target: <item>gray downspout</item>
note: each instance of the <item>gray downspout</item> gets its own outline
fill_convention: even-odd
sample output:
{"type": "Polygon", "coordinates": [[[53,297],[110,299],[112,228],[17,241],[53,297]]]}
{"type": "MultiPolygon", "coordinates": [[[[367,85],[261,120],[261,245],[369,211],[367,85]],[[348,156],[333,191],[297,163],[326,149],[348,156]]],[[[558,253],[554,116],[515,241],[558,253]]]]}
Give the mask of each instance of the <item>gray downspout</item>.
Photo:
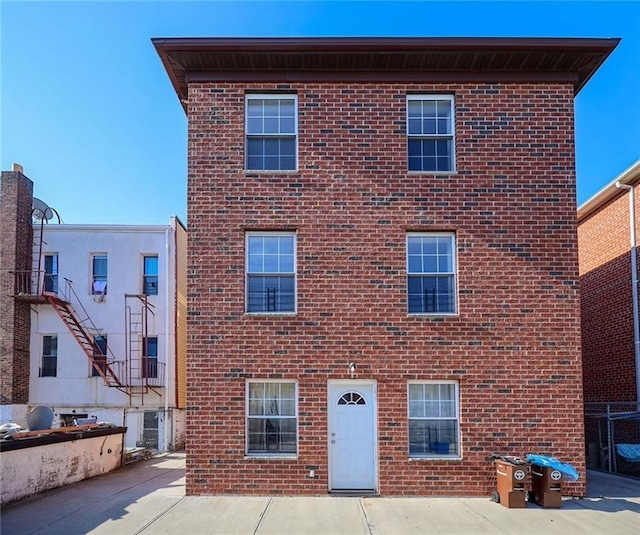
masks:
{"type": "Polygon", "coordinates": [[[633,308],[635,365],[636,375],[636,400],[638,405],[636,409],[640,409],[640,316],[638,304],[638,276],[637,255],[635,209],[635,193],[633,185],[624,184],[618,181],[614,184],[617,188],[629,190],[629,200],[631,261],[632,290],[633,308]]]}

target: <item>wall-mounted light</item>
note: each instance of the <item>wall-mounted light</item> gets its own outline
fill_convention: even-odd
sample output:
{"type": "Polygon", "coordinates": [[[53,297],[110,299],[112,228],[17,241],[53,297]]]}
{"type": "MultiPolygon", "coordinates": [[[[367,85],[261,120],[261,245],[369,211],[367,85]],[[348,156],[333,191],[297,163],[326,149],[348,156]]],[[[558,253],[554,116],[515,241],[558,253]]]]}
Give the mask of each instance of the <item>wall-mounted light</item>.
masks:
{"type": "Polygon", "coordinates": [[[348,368],[349,371],[351,375],[352,380],[353,379],[355,374],[356,368],[356,364],[352,362],[353,363],[349,363],[348,368]]]}

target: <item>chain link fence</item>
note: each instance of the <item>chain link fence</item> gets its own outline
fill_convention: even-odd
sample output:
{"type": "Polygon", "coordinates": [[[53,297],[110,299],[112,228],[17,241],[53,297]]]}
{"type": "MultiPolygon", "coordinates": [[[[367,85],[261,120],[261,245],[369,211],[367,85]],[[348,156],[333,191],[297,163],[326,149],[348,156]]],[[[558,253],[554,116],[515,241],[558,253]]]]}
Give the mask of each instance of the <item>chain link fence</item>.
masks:
{"type": "Polygon", "coordinates": [[[585,403],[585,435],[587,464],[588,468],[632,477],[640,478],[640,404],[631,402],[616,402],[606,403],[585,403]]]}

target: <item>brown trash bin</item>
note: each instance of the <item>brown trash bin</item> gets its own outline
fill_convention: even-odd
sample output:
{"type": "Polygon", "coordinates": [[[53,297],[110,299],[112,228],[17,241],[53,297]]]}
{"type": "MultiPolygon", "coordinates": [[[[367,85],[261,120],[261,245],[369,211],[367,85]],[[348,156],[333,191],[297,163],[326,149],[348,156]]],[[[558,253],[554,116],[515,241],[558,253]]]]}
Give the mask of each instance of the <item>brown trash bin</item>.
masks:
{"type": "Polygon", "coordinates": [[[508,508],[522,508],[526,507],[525,496],[525,488],[526,476],[528,468],[526,464],[514,464],[497,458],[494,463],[496,469],[497,479],[497,490],[492,493],[492,499],[497,502],[508,508]]]}
{"type": "Polygon", "coordinates": [[[554,508],[560,508],[562,503],[561,482],[563,473],[551,467],[545,467],[534,464],[531,465],[531,490],[529,496],[529,500],[543,507],[554,508]]]}

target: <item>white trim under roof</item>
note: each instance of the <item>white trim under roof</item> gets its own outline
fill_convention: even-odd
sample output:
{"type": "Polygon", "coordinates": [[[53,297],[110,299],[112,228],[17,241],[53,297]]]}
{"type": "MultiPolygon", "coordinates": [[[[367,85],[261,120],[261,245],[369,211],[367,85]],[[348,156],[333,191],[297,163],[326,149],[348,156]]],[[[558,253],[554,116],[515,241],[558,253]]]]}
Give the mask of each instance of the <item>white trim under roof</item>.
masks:
{"type": "Polygon", "coordinates": [[[622,191],[614,185],[619,181],[623,184],[633,184],[640,179],[640,159],[614,179],[607,185],[577,208],[577,218],[579,223],[588,216],[616,195],[621,194],[622,191]]]}
{"type": "Polygon", "coordinates": [[[162,233],[167,229],[172,229],[171,225],[133,225],[111,224],[62,224],[48,224],[43,226],[46,232],[56,231],[65,232],[106,232],[110,233],[115,232],[123,233],[127,232],[132,233],[146,232],[153,233],[162,233]]]}

